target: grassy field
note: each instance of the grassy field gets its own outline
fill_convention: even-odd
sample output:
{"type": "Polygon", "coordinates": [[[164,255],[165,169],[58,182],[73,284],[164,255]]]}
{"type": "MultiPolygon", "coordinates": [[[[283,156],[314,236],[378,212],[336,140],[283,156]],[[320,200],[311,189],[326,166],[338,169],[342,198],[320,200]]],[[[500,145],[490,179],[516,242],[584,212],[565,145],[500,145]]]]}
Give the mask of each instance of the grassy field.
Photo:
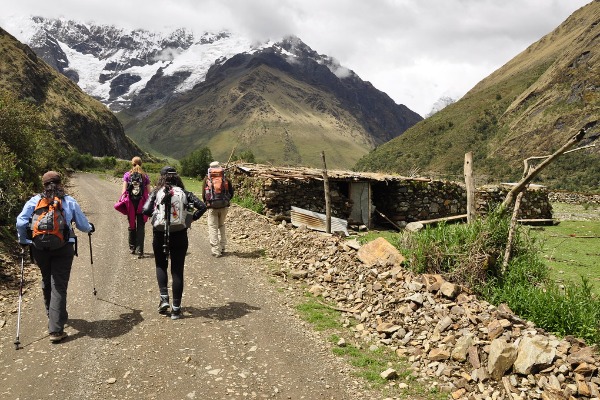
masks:
{"type": "Polygon", "coordinates": [[[600,206],[582,205],[569,205],[561,203],[553,204],[554,216],[560,223],[554,226],[538,228],[532,228],[531,232],[542,241],[542,254],[552,272],[552,276],[559,282],[569,281],[580,282],[582,276],[588,278],[596,294],[600,295],[600,206]]]}

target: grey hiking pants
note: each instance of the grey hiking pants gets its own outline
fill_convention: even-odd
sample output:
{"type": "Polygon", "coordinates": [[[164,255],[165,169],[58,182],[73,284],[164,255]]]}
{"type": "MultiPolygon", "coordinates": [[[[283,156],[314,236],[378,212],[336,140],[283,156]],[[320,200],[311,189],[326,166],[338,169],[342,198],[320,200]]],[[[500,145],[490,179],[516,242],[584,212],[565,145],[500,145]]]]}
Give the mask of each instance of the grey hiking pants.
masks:
{"type": "Polygon", "coordinates": [[[68,318],[66,303],[67,303],[67,291],[74,255],[74,247],[73,243],[69,243],[64,246],[56,250],[39,250],[32,246],[32,252],[34,259],[40,270],[42,277],[42,288],[46,310],[48,318],[48,329],[50,333],[63,331],[68,318]]]}

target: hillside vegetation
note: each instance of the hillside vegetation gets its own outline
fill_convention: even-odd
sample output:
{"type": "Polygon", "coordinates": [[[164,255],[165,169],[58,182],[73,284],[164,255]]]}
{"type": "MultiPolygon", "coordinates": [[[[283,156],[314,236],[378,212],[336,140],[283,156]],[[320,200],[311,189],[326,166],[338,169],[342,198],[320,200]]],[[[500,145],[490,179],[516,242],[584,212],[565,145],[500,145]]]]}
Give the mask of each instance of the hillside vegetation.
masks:
{"type": "MultiPolygon", "coordinates": [[[[582,127],[588,127],[588,135],[579,145],[584,146],[594,141],[598,136],[596,125],[600,116],[600,74],[599,59],[600,35],[600,2],[595,1],[577,11],[555,30],[538,41],[479,83],[461,99],[406,131],[403,135],[382,145],[362,158],[355,166],[356,170],[395,172],[405,175],[416,174],[457,178],[462,177],[464,153],[473,152],[475,173],[480,183],[518,178],[522,173],[522,161],[527,157],[550,155],[582,127]]],[[[567,154],[543,173],[538,181],[557,188],[576,190],[597,190],[599,182],[597,172],[600,168],[600,148],[596,147],[567,154]]]]}
{"type": "Polygon", "coordinates": [[[84,93],[77,85],[42,61],[31,49],[0,28],[0,89],[12,94],[19,99],[27,101],[36,107],[43,121],[44,129],[55,138],[67,149],[99,156],[111,156],[127,158],[143,153],[124,133],[123,127],[113,113],[101,103],[84,93]]]}

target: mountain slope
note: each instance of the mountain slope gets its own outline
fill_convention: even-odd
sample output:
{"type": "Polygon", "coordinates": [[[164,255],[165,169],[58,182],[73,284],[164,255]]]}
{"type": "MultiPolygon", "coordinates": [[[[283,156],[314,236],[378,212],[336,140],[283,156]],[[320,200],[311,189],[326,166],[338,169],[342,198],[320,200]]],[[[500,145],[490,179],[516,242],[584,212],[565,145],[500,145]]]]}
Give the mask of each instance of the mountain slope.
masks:
{"type": "Polygon", "coordinates": [[[135,101],[130,110],[119,113],[129,135],[140,143],[164,154],[180,157],[199,147],[208,146],[216,158],[226,159],[235,145],[236,152],[251,150],[258,160],[289,165],[321,165],[320,152],[325,151],[329,166],[347,169],[372,148],[393,138],[421,119],[419,115],[402,105],[396,105],[389,97],[347,70],[341,79],[334,74],[335,68],[311,57],[311,50],[296,38],[288,38],[277,45],[251,54],[239,54],[220,64],[213,66],[202,83],[189,92],[170,101],[161,109],[141,117],[135,101]]]}
{"type": "MultiPolygon", "coordinates": [[[[598,51],[600,44],[600,2],[596,0],[576,12],[555,30],[538,41],[479,83],[460,100],[411,128],[401,136],[379,147],[357,163],[356,169],[393,171],[403,173],[419,171],[424,174],[435,174],[461,176],[465,151],[474,151],[474,170],[480,178],[487,175],[491,180],[514,179],[522,174],[522,160],[531,156],[547,155],[559,148],[566,140],[584,126],[590,127],[588,137],[581,145],[587,144],[597,136],[596,125],[600,116],[600,68],[598,51]]],[[[593,187],[598,183],[594,175],[600,166],[598,160],[599,148],[575,152],[563,157],[542,176],[542,181],[567,186],[574,184],[593,187]]]]}
{"type": "Polygon", "coordinates": [[[14,93],[22,99],[27,99],[38,106],[47,119],[47,130],[68,147],[86,153],[98,156],[113,156],[128,158],[143,153],[132,141],[125,136],[122,126],[112,112],[101,103],[91,98],[69,79],[58,73],[44,62],[28,47],[0,28],[0,89],[14,93]]]}

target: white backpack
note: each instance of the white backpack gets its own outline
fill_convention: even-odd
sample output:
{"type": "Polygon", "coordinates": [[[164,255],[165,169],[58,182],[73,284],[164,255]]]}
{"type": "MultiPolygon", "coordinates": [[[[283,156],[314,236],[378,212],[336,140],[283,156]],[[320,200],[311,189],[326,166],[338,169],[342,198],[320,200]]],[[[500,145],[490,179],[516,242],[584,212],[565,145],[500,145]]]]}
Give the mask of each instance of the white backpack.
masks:
{"type": "MultiPolygon", "coordinates": [[[[186,194],[180,187],[172,186],[169,192],[171,206],[169,224],[169,230],[174,232],[186,229],[191,224],[192,214],[188,212],[188,203],[186,194]]],[[[162,188],[157,193],[155,203],[155,209],[152,216],[151,222],[154,228],[160,231],[165,231],[165,204],[169,199],[164,198],[168,188],[162,188]]]]}

